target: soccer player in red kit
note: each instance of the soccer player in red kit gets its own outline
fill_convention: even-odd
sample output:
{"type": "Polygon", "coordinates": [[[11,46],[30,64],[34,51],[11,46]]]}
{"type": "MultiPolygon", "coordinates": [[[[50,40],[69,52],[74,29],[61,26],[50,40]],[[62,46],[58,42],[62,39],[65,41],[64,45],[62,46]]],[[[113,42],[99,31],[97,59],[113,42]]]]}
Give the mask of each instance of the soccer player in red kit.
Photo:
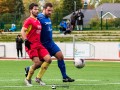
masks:
{"type": "Polygon", "coordinates": [[[31,82],[31,78],[35,70],[41,66],[41,68],[37,75],[36,79],[36,83],[37,82],[41,85],[45,85],[44,81],[43,83],[41,79],[47,68],[51,62],[51,60],[52,62],[51,57],[48,52],[42,44],[41,45],[40,38],[41,30],[42,28],[40,23],[37,19],[36,17],[37,17],[39,10],[38,5],[34,3],[32,3],[32,5],[31,3],[29,7],[30,13],[30,17],[28,17],[25,21],[21,30],[21,33],[23,38],[25,42],[25,49],[31,59],[32,59],[33,63],[30,68],[28,74],[25,79],[25,82],[27,86],[32,86],[31,82]],[[42,62],[44,61],[40,61],[40,59],[44,59],[46,61],[42,62]]]}

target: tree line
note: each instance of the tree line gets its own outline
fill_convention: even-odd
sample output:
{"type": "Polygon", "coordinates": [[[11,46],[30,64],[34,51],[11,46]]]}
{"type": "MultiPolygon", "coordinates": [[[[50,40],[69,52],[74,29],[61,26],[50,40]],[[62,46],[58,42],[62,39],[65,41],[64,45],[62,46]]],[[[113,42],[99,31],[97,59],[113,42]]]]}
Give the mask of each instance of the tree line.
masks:
{"type": "MultiPolygon", "coordinates": [[[[53,5],[54,9],[53,14],[51,18],[53,22],[54,25],[58,25],[64,16],[65,16],[72,13],[75,9],[78,10],[82,8],[83,8],[83,3],[82,1],[84,0],[44,0],[47,2],[51,2],[53,5]],[[76,5],[75,3],[76,1],[76,5]]],[[[38,0],[0,0],[0,16],[3,15],[4,18],[7,20],[9,20],[5,18],[8,14],[17,14],[16,18],[16,20],[18,16],[19,18],[18,22],[19,20],[20,22],[21,15],[29,13],[28,7],[31,2],[39,3],[38,2],[40,1],[38,0]],[[7,15],[5,14],[7,13],[7,15]],[[4,14],[6,15],[4,15],[2,14],[4,14]]],[[[120,1],[120,0],[102,0],[101,3],[101,4],[106,2],[110,2],[114,1],[115,3],[119,3],[120,1]]],[[[4,19],[1,18],[3,22],[4,19]]]]}

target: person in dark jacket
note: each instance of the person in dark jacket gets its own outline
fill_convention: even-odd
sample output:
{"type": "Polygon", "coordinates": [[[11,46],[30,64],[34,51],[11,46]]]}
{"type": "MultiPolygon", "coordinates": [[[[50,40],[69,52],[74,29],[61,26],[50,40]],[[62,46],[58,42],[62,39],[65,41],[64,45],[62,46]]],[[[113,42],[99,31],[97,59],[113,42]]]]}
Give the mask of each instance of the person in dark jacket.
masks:
{"type": "Polygon", "coordinates": [[[23,57],[22,46],[23,41],[20,35],[17,35],[16,42],[17,55],[18,59],[19,57],[19,50],[21,54],[21,59],[23,57]]]}
{"type": "Polygon", "coordinates": [[[70,21],[72,29],[73,31],[75,29],[76,19],[76,14],[77,13],[73,12],[70,18],[70,21]]]}
{"type": "Polygon", "coordinates": [[[84,15],[81,11],[80,9],[77,14],[77,30],[81,30],[82,32],[83,28],[83,21],[84,15]]]}

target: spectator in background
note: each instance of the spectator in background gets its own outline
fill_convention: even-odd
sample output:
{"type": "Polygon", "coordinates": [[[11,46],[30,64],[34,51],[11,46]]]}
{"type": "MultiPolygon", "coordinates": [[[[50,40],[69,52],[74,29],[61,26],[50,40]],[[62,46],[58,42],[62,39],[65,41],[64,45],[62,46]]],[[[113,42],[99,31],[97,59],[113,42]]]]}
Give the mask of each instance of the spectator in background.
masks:
{"type": "Polygon", "coordinates": [[[66,21],[61,21],[59,25],[60,26],[59,30],[60,28],[60,33],[62,33],[66,31],[67,25],[66,21]]]}
{"type": "Polygon", "coordinates": [[[77,20],[77,30],[81,30],[82,32],[83,28],[83,22],[84,14],[80,11],[82,10],[79,10],[76,16],[77,20]]]}
{"type": "Polygon", "coordinates": [[[70,18],[70,21],[72,29],[73,31],[75,29],[76,19],[76,14],[77,13],[73,12],[70,18]]]}
{"type": "Polygon", "coordinates": [[[14,24],[12,24],[10,29],[8,30],[11,32],[17,31],[16,30],[16,25],[14,24]]]}
{"type": "Polygon", "coordinates": [[[65,30],[64,35],[69,34],[71,34],[72,28],[73,30],[72,26],[70,22],[70,20],[67,20],[66,24],[67,22],[66,32],[65,30]]]}
{"type": "Polygon", "coordinates": [[[17,56],[19,60],[19,51],[21,54],[21,59],[23,57],[22,46],[23,41],[20,35],[17,35],[16,42],[17,55],[17,56]]]}

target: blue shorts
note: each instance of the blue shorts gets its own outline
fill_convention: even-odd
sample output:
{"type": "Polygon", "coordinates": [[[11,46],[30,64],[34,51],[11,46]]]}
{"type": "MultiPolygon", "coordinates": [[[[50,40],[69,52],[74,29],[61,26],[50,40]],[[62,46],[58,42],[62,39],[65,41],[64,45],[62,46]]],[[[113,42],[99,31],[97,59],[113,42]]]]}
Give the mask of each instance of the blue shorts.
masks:
{"type": "Polygon", "coordinates": [[[50,42],[44,43],[43,46],[47,49],[51,56],[55,56],[56,53],[60,51],[61,51],[59,47],[52,41],[50,42]]]}

